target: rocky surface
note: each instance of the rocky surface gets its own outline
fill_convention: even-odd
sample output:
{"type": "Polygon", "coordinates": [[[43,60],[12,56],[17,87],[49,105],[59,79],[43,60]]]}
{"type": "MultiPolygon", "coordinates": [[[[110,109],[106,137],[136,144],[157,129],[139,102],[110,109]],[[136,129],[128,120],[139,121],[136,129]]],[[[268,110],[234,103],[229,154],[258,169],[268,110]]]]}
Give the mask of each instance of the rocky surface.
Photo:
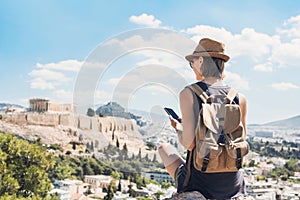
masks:
{"type": "Polygon", "coordinates": [[[68,145],[71,142],[78,142],[83,144],[92,143],[97,144],[95,149],[101,149],[110,143],[114,145],[116,144],[116,139],[118,139],[120,146],[126,143],[129,152],[138,152],[139,149],[144,150],[146,149],[141,134],[140,134],[135,120],[116,117],[90,117],[83,115],[79,115],[55,113],[16,112],[14,113],[1,113],[0,126],[0,131],[13,133],[24,139],[33,141],[38,140],[46,144],[58,144],[63,147],[68,145]],[[114,136],[114,142],[113,139],[113,134],[114,136]]]}
{"type": "Polygon", "coordinates": [[[170,198],[164,199],[167,200],[206,200],[206,199],[200,192],[194,191],[192,192],[188,192],[177,194],[170,198]]]}

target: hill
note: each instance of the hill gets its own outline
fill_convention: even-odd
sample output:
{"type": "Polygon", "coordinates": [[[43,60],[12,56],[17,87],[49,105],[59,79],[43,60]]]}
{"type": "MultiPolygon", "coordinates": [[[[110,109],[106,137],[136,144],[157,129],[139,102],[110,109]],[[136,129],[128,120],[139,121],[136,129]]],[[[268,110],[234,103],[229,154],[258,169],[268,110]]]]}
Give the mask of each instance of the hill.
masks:
{"type": "Polygon", "coordinates": [[[4,112],[6,108],[23,108],[25,107],[16,104],[4,103],[0,103],[0,112],[4,112]]]}
{"type": "Polygon", "coordinates": [[[115,102],[110,102],[105,105],[101,106],[96,110],[96,114],[103,117],[108,116],[119,117],[127,119],[134,119],[137,123],[137,125],[141,126],[145,125],[143,120],[141,116],[138,116],[129,112],[126,112],[124,108],[122,106],[115,102]]]}
{"type": "Polygon", "coordinates": [[[300,115],[298,115],[287,119],[279,120],[263,124],[263,125],[268,126],[272,126],[289,127],[300,127],[300,115]]]}

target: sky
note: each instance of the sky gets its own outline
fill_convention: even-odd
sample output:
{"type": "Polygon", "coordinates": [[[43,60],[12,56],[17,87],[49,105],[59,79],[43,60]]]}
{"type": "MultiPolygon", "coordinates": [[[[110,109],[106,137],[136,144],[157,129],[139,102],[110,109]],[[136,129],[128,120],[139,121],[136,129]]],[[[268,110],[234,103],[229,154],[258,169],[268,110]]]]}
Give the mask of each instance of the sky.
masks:
{"type": "Polygon", "coordinates": [[[137,0],[85,1],[67,0],[63,1],[55,0],[48,1],[26,0],[2,0],[0,4],[0,102],[19,104],[28,107],[29,98],[46,98],[54,101],[78,104],[84,113],[87,107],[97,108],[97,106],[113,100],[118,102],[127,109],[136,109],[150,112],[161,111],[164,106],[171,107],[179,113],[178,93],[188,84],[195,82],[195,78],[184,56],[192,52],[201,38],[208,37],[223,42],[225,46],[225,52],[231,57],[225,66],[225,83],[232,86],[247,97],[248,103],[247,121],[249,124],[269,122],[299,115],[300,84],[299,80],[300,70],[300,1],[223,1],[183,1],[159,0],[147,1],[137,0]]]}

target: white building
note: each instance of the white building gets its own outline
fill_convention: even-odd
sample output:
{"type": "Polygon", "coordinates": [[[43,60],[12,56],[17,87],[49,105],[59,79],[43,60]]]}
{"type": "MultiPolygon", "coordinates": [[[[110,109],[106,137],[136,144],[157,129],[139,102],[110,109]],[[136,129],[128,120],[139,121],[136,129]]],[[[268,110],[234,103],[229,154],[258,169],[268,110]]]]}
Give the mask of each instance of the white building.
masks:
{"type": "Polygon", "coordinates": [[[141,175],[146,178],[149,179],[154,180],[161,184],[162,183],[165,181],[167,181],[173,183],[174,183],[173,179],[172,178],[169,174],[162,173],[150,172],[142,172],[141,175]]]}
{"type": "Polygon", "coordinates": [[[260,181],[261,182],[247,183],[246,186],[246,190],[249,195],[253,197],[257,200],[276,200],[276,190],[273,184],[268,182],[264,182],[260,181]]]}
{"type": "Polygon", "coordinates": [[[108,188],[108,187],[112,180],[112,177],[111,176],[101,175],[86,175],[84,178],[84,182],[90,184],[92,188],[108,188]]]}
{"type": "Polygon", "coordinates": [[[83,182],[78,180],[72,180],[66,179],[64,180],[59,180],[55,181],[54,185],[54,189],[49,193],[52,194],[58,194],[60,200],[71,200],[73,196],[83,195],[83,194],[88,192],[89,188],[89,184],[83,182]]]}

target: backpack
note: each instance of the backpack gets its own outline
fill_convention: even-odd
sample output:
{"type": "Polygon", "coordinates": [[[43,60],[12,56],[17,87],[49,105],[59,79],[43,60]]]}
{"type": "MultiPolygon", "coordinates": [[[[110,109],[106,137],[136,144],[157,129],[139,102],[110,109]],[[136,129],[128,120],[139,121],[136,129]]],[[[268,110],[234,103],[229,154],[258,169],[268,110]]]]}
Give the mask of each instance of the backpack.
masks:
{"type": "Polygon", "coordinates": [[[231,89],[230,90],[227,95],[223,94],[215,94],[208,96],[197,83],[187,86],[201,99],[202,107],[200,111],[195,134],[195,147],[190,154],[188,162],[188,170],[185,185],[187,185],[190,173],[191,160],[193,160],[193,165],[195,169],[204,173],[229,172],[237,172],[242,166],[243,157],[249,152],[249,146],[246,140],[246,134],[242,123],[240,119],[241,113],[239,105],[235,104],[233,100],[237,94],[237,90],[231,89]],[[192,155],[194,159],[190,159],[192,155]]]}

